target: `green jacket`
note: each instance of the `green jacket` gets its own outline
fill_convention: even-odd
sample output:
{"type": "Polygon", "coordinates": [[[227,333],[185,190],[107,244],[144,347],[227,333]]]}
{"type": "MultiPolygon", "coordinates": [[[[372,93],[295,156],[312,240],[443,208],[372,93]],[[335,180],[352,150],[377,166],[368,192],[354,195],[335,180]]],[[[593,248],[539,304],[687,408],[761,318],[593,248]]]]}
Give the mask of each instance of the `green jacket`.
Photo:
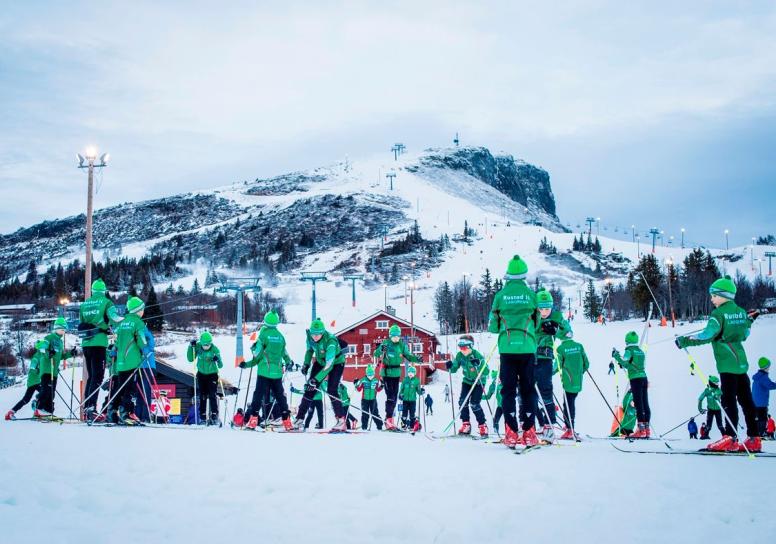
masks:
{"type": "Polygon", "coordinates": [[[554,358],[553,350],[556,336],[569,329],[570,325],[563,317],[560,311],[553,310],[547,318],[543,319],[539,314],[536,334],[537,336],[537,356],[544,358],[554,358]],[[558,332],[554,335],[550,335],[544,332],[542,328],[542,324],[548,322],[555,322],[558,326],[558,332]]]}
{"type": "Polygon", "coordinates": [[[196,359],[196,363],[197,373],[205,375],[209,375],[218,374],[219,369],[223,367],[219,349],[212,343],[209,350],[205,350],[199,342],[195,345],[189,345],[187,352],[187,360],[191,363],[196,359]]]}
{"type": "Polygon", "coordinates": [[[557,350],[558,359],[563,389],[568,393],[579,393],[582,389],[582,382],[584,374],[589,368],[589,361],[584,348],[581,344],[571,339],[566,339],[560,345],[557,350]]]}
{"type": "Polygon", "coordinates": [[[120,320],[112,301],[106,297],[104,293],[96,293],[80,305],[79,314],[79,319],[81,323],[85,323],[96,327],[98,333],[88,338],[82,339],[82,347],[90,347],[94,346],[103,347],[107,347],[108,343],[107,333],[111,326],[111,322],[120,320]]]}
{"type": "Polygon", "coordinates": [[[495,391],[496,397],[496,403],[497,407],[502,407],[502,385],[499,380],[498,386],[495,379],[490,385],[487,392],[481,397],[487,401],[492,397],[495,391]]]}
{"type": "Polygon", "coordinates": [[[338,387],[338,395],[341,402],[344,408],[346,409],[350,407],[351,402],[347,387],[341,382],[338,387]]]}
{"type": "Polygon", "coordinates": [[[698,411],[701,412],[703,408],[703,401],[706,400],[708,410],[720,410],[721,408],[720,402],[721,398],[721,389],[718,387],[713,387],[710,385],[707,386],[698,398],[698,411]]]}
{"type": "Polygon", "coordinates": [[[504,286],[495,296],[489,318],[489,332],[498,334],[498,348],[500,353],[519,354],[536,353],[537,348],[536,339],[536,328],[539,319],[535,292],[528,287],[524,280],[507,280],[504,286]]]}
{"type": "Polygon", "coordinates": [[[283,335],[276,327],[264,325],[260,331],[256,343],[251,347],[252,359],[245,363],[247,367],[257,366],[257,375],[263,377],[274,379],[278,379],[282,378],[284,365],[292,363],[292,360],[287,352],[285,339],[283,335]]]}
{"type": "Polygon", "coordinates": [[[310,366],[313,356],[323,368],[313,378],[320,383],[329,373],[334,365],[339,364],[344,364],[345,360],[345,355],[341,348],[338,340],[336,336],[326,331],[318,342],[314,341],[307,330],[307,348],[304,360],[304,367],[310,366]]]}
{"type": "Polygon", "coordinates": [[[648,377],[645,371],[645,360],[646,356],[643,350],[638,345],[631,345],[626,346],[624,354],[620,356],[619,352],[615,352],[614,357],[618,364],[628,372],[628,379],[644,378],[648,377]]]}
{"type": "Polygon", "coordinates": [[[420,380],[416,377],[405,376],[401,383],[400,394],[402,401],[407,402],[416,402],[417,396],[420,394],[421,388],[420,380]]]}
{"type": "Polygon", "coordinates": [[[41,380],[41,369],[45,364],[48,357],[47,353],[45,349],[40,349],[35,352],[31,359],[27,379],[26,386],[29,388],[40,384],[41,380]]]}
{"type": "Polygon", "coordinates": [[[116,347],[117,351],[116,368],[117,372],[121,372],[134,370],[138,368],[144,359],[143,351],[146,346],[145,332],[146,326],[140,317],[134,314],[128,314],[120,324],[116,327],[116,347]]]}
{"type": "Polygon", "coordinates": [[[464,384],[473,385],[479,374],[480,384],[484,387],[488,377],[489,371],[487,363],[485,359],[479,351],[472,349],[472,352],[467,356],[460,351],[456,355],[452,362],[451,373],[455,373],[460,367],[462,370],[462,380],[464,384]]]}
{"type": "Polygon", "coordinates": [[[374,352],[374,357],[382,362],[385,368],[382,376],[394,378],[401,376],[401,366],[405,359],[411,362],[415,363],[419,362],[419,358],[412,354],[407,345],[402,339],[395,343],[389,339],[385,339],[374,352]]]}
{"type": "Polygon", "coordinates": [[[64,351],[64,344],[62,338],[53,332],[44,337],[46,356],[41,360],[40,375],[53,375],[53,377],[57,377],[59,373],[59,367],[62,361],[73,357],[69,351],[64,351]]]}
{"type": "Polygon", "coordinates": [[[380,382],[376,377],[370,380],[369,378],[365,376],[356,383],[356,389],[363,392],[362,397],[363,400],[375,400],[377,393],[382,390],[382,386],[380,382]]]}
{"type": "Polygon", "coordinates": [[[623,397],[623,416],[620,425],[620,429],[616,430],[611,436],[618,436],[621,434],[620,430],[625,430],[631,432],[634,430],[637,422],[637,413],[635,407],[632,403],[632,393],[629,389],[623,397]]]}
{"type": "Polygon", "coordinates": [[[749,366],[746,354],[742,343],[748,338],[752,321],[744,310],[738,306],[732,301],[728,301],[713,310],[705,328],[702,332],[688,337],[687,345],[694,346],[711,343],[718,373],[747,374],[749,366]]]}

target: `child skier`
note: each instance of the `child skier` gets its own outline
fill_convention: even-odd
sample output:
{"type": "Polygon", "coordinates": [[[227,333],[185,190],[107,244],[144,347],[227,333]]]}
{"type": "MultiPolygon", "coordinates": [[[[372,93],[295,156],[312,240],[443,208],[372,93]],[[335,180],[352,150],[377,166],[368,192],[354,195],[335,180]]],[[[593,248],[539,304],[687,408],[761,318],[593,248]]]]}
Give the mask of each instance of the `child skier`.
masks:
{"type": "Polygon", "coordinates": [[[265,315],[263,325],[259,333],[258,338],[251,348],[252,360],[240,364],[240,368],[257,367],[257,376],[256,387],[250,407],[246,415],[248,419],[247,428],[255,429],[260,422],[258,418],[260,407],[265,424],[272,419],[271,411],[273,405],[269,403],[270,393],[274,399],[274,405],[279,407],[283,426],[286,431],[292,431],[293,427],[282,381],[284,366],[294,364],[287,351],[285,338],[277,327],[279,323],[279,315],[274,311],[270,311],[265,315]]]}
{"type": "Polygon", "coordinates": [[[201,422],[205,422],[210,425],[217,425],[219,420],[218,416],[219,410],[217,396],[219,371],[223,366],[220,356],[220,351],[213,343],[211,332],[205,331],[200,336],[199,340],[191,340],[187,352],[187,359],[191,364],[196,360],[196,378],[198,393],[199,409],[198,413],[201,422]],[[210,419],[207,418],[207,401],[210,401],[210,419]]]}
{"type": "Polygon", "coordinates": [[[469,407],[473,411],[479,427],[479,433],[482,438],[489,436],[485,417],[481,405],[481,401],[489,372],[487,363],[481,353],[474,348],[474,338],[470,335],[462,335],[458,341],[459,351],[454,360],[445,362],[450,373],[455,373],[460,368],[462,372],[462,386],[458,403],[462,425],[457,434],[466,435],[471,434],[469,407]]]}
{"type": "Polygon", "coordinates": [[[116,389],[113,393],[113,400],[110,404],[108,417],[108,421],[128,425],[135,425],[140,423],[139,418],[135,415],[133,398],[135,387],[135,379],[137,372],[147,353],[146,326],[142,319],[145,307],[144,301],[137,297],[131,297],[127,302],[127,313],[116,329],[116,347],[117,351],[116,368],[117,372],[116,389]]]}
{"type": "MultiPolygon", "coordinates": [[[[46,343],[40,339],[35,345],[35,352],[31,359],[27,378],[25,395],[22,398],[5,416],[5,420],[11,420],[15,419],[15,414],[30,401],[35,393],[40,391],[41,374],[40,371],[42,365],[47,357],[46,343]]],[[[33,410],[34,411],[37,403],[34,403],[33,410]]]]}
{"type": "Polygon", "coordinates": [[[499,423],[503,414],[502,403],[502,385],[498,379],[498,371],[494,369],[491,373],[491,382],[487,392],[482,397],[486,402],[490,400],[495,392],[496,398],[496,408],[493,417],[493,426],[496,433],[499,434],[499,423]]]}
{"type": "Polygon", "coordinates": [[[759,435],[761,437],[765,437],[767,429],[769,398],[770,391],[776,389],[776,383],[769,378],[768,374],[771,363],[769,359],[761,357],[758,362],[759,369],[754,375],[752,379],[752,395],[756,413],[759,435]]]}
{"type": "Polygon", "coordinates": [[[553,370],[555,358],[554,348],[555,338],[569,328],[568,324],[563,318],[561,313],[553,308],[554,301],[550,291],[543,289],[537,292],[537,303],[539,310],[539,326],[537,330],[537,346],[535,376],[537,386],[541,397],[538,401],[544,403],[544,409],[536,409],[536,417],[542,428],[543,438],[550,439],[554,436],[553,427],[556,423],[556,416],[552,382],[553,370]]]}
{"type": "Polygon", "coordinates": [[[338,388],[344,369],[345,355],[336,336],[326,331],[325,326],[321,319],[317,319],[312,322],[310,327],[306,332],[307,338],[306,343],[307,347],[302,372],[305,376],[311,368],[310,376],[305,386],[305,392],[301,401],[294,426],[298,430],[305,428],[302,419],[316,394],[322,387],[322,382],[326,379],[328,383],[326,393],[332,404],[336,419],[332,432],[347,432],[344,410],[338,396],[338,388]]]}
{"type": "Polygon", "coordinates": [[[64,360],[74,357],[77,352],[75,346],[65,353],[63,340],[67,327],[67,323],[64,317],[59,317],[54,322],[51,333],[44,338],[46,357],[41,359],[40,374],[41,378],[38,405],[33,417],[45,417],[52,416],[54,411],[54,400],[60,363],[64,360]]]}
{"type": "Polygon", "coordinates": [[[623,397],[622,408],[622,416],[619,422],[615,421],[613,424],[614,431],[609,435],[612,437],[629,436],[632,434],[637,422],[637,413],[633,399],[633,394],[631,390],[628,390],[623,397]]]}
{"type": "Polygon", "coordinates": [[[648,381],[645,369],[645,361],[646,355],[639,345],[639,338],[637,332],[631,331],[625,335],[626,348],[622,357],[616,347],[612,352],[612,356],[622,368],[627,370],[638,420],[638,430],[630,436],[635,439],[648,439],[651,433],[650,428],[651,412],[648,399],[648,381]]]}
{"type": "Polygon", "coordinates": [[[367,430],[371,418],[373,420],[378,430],[382,430],[382,420],[379,414],[376,397],[378,392],[382,391],[382,384],[375,376],[375,371],[374,366],[370,364],[366,369],[365,377],[359,380],[356,384],[356,389],[362,393],[361,410],[362,410],[361,423],[362,430],[367,430]]]}
{"type": "Polygon", "coordinates": [[[342,404],[345,415],[347,429],[357,429],[357,421],[355,417],[350,414],[349,410],[351,402],[347,387],[343,382],[340,382],[338,389],[338,396],[342,404]]]}
{"type": "Polygon", "coordinates": [[[698,437],[698,428],[694,418],[691,418],[689,422],[688,423],[688,428],[689,438],[692,439],[697,439],[698,437]]]}
{"type": "Polygon", "coordinates": [[[433,417],[433,400],[430,394],[427,393],[425,396],[425,414],[428,415],[432,415],[433,417]]]}
{"type": "Polygon", "coordinates": [[[721,403],[728,420],[723,437],[706,448],[712,451],[743,451],[745,447],[751,452],[759,452],[761,448],[761,440],[758,435],[754,404],[748,374],[748,362],[743,343],[749,336],[752,320],[743,309],[736,305],[734,300],[737,289],[735,283],[726,276],[713,282],[709,289],[712,303],[715,307],[704,330],[696,334],[677,337],[676,344],[680,349],[711,343],[721,382],[721,403]],[[742,408],[746,423],[747,440],[740,446],[737,440],[738,405],[742,408]]]}
{"type": "Polygon", "coordinates": [[[581,391],[584,374],[589,368],[589,360],[582,344],[573,340],[573,332],[567,328],[561,332],[562,342],[557,350],[558,358],[558,366],[564,391],[564,406],[563,410],[566,428],[560,439],[573,440],[580,440],[575,431],[575,404],[577,396],[581,391]]]}
{"type": "Polygon", "coordinates": [[[420,424],[416,417],[417,396],[422,394],[423,390],[419,380],[416,376],[416,370],[414,366],[410,365],[407,370],[407,374],[402,381],[400,389],[400,394],[403,404],[401,417],[403,421],[407,421],[408,428],[414,433],[420,430],[420,424]]]}
{"type": "Polygon", "coordinates": [[[768,414],[767,424],[766,429],[766,438],[774,441],[776,434],[776,422],[770,414],[768,414]]]}
{"type": "Polygon", "coordinates": [[[374,359],[379,362],[378,373],[381,377],[386,391],[385,415],[385,424],[386,430],[395,430],[396,426],[393,418],[399,392],[399,386],[401,375],[401,366],[405,359],[411,363],[416,363],[420,360],[411,353],[407,345],[401,338],[401,328],[395,324],[389,328],[389,338],[383,341],[374,352],[374,359]]]}
{"type": "Polygon", "coordinates": [[[534,429],[534,417],[536,405],[535,379],[534,375],[536,351],[536,331],[539,318],[537,308],[536,295],[528,286],[525,281],[528,271],[527,264],[516,254],[509,262],[503,288],[495,295],[489,319],[489,332],[498,334],[498,347],[500,355],[500,377],[502,385],[502,399],[506,430],[504,444],[513,450],[519,442],[528,447],[536,446],[539,442],[534,429]],[[518,426],[516,402],[518,387],[521,399],[520,410],[523,433],[522,438],[518,433],[518,426]]]}
{"type": "Polygon", "coordinates": [[[701,433],[701,439],[708,439],[713,422],[715,421],[721,435],[725,435],[722,421],[721,408],[720,406],[721,392],[719,388],[719,377],[711,375],[708,378],[707,386],[698,398],[698,412],[707,416],[705,425],[706,433],[701,433]],[[706,409],[703,408],[703,401],[706,400],[706,409]]]}

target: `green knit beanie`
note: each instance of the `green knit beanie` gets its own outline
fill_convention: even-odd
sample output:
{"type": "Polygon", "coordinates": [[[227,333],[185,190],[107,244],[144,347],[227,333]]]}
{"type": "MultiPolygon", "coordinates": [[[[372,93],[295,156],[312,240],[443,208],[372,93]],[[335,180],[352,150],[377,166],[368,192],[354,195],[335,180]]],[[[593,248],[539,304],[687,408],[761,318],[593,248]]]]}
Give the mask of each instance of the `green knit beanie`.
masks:
{"type": "Polygon", "coordinates": [[[98,278],[98,279],[93,282],[91,288],[93,294],[100,293],[104,293],[108,290],[107,289],[106,285],[103,280],[98,278]]]}
{"type": "Polygon", "coordinates": [[[717,295],[732,300],[734,299],[737,291],[736,285],[730,277],[727,275],[714,281],[709,288],[709,295],[717,295]]]}
{"type": "Polygon", "coordinates": [[[129,313],[136,314],[143,310],[145,308],[145,304],[140,298],[136,297],[131,297],[127,302],[126,308],[129,313]]]}
{"type": "Polygon", "coordinates": [[[401,337],[401,328],[397,325],[395,324],[390,327],[389,332],[389,337],[393,338],[396,337],[401,337]]]}
{"type": "Polygon", "coordinates": [[[631,331],[626,334],[625,339],[626,345],[637,345],[639,341],[639,338],[637,333],[633,331],[631,331]]]}
{"type": "Polygon", "coordinates": [[[410,365],[407,370],[408,375],[413,376],[417,375],[416,374],[416,369],[414,365],[410,365]]]}
{"type": "Polygon", "coordinates": [[[710,383],[718,384],[719,383],[719,379],[717,376],[711,375],[710,375],[708,379],[710,383]]]}
{"type": "Polygon", "coordinates": [[[365,374],[370,379],[374,378],[375,374],[375,369],[373,365],[369,364],[367,366],[365,374]]]}
{"type": "Polygon", "coordinates": [[[200,339],[200,344],[205,345],[207,345],[212,344],[213,340],[211,333],[207,331],[206,331],[201,334],[200,339]]]}
{"type": "Polygon", "coordinates": [[[311,335],[323,335],[326,331],[325,326],[322,320],[318,318],[311,323],[309,331],[311,335]]]}
{"type": "Polygon", "coordinates": [[[267,312],[264,317],[264,325],[271,327],[277,326],[279,322],[279,316],[275,310],[267,312]]]}
{"type": "Polygon", "coordinates": [[[758,361],[758,365],[760,369],[765,370],[769,369],[771,365],[771,363],[769,359],[765,357],[761,357],[758,361]]]}
{"type": "Polygon", "coordinates": [[[53,331],[62,330],[67,330],[67,327],[68,328],[66,319],[63,317],[59,317],[57,318],[56,318],[53,324],[52,329],[53,331]]]}
{"type": "Polygon", "coordinates": [[[541,289],[537,294],[537,304],[539,309],[550,309],[553,307],[554,301],[552,296],[550,292],[545,289],[541,289]]]}
{"type": "Polygon", "coordinates": [[[527,265],[523,259],[518,255],[514,255],[510,261],[508,265],[507,272],[504,278],[508,280],[517,279],[525,279],[527,275],[528,271],[527,265]]]}

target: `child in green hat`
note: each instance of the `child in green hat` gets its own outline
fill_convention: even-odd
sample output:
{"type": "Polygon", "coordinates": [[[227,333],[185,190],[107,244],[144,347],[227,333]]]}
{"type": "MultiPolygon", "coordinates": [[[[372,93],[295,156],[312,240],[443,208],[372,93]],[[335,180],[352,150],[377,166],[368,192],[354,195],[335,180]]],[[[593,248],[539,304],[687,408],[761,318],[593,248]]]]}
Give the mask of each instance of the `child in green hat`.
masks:
{"type": "Polygon", "coordinates": [[[115,366],[117,372],[116,389],[113,393],[113,400],[110,404],[107,420],[125,425],[135,425],[141,423],[135,412],[134,397],[136,393],[136,375],[146,356],[147,351],[146,326],[142,318],[144,314],[145,304],[139,297],[130,297],[126,304],[127,312],[123,319],[116,329],[116,348],[117,356],[115,366]]]}
{"type": "Polygon", "coordinates": [[[752,379],[752,395],[756,413],[759,435],[761,438],[766,436],[766,432],[768,417],[769,395],[771,390],[776,389],[776,382],[772,381],[768,375],[771,364],[770,360],[762,356],[758,361],[759,370],[754,375],[752,379]]]}
{"type": "Polygon", "coordinates": [[[407,345],[401,338],[401,328],[394,323],[389,330],[389,338],[384,340],[374,352],[374,358],[379,363],[377,373],[383,380],[386,393],[385,411],[386,415],[385,424],[386,430],[395,430],[396,426],[393,418],[399,392],[399,388],[402,371],[401,367],[405,360],[415,364],[421,361],[412,353],[407,345]]]}
{"type": "Polygon", "coordinates": [[[616,348],[612,350],[612,356],[622,369],[627,370],[632,394],[637,414],[638,430],[630,436],[635,439],[649,439],[651,434],[650,426],[651,414],[648,397],[648,381],[645,366],[646,355],[639,345],[639,337],[635,331],[629,331],[625,337],[626,347],[622,356],[616,348]]]}
{"type": "Polygon", "coordinates": [[[5,420],[11,420],[15,419],[15,414],[31,400],[34,394],[40,390],[41,375],[40,370],[43,363],[47,357],[46,343],[40,339],[35,345],[35,351],[31,359],[28,373],[25,393],[23,397],[5,416],[5,420]]]}
{"type": "Polygon", "coordinates": [[[408,428],[414,433],[420,430],[420,424],[416,417],[417,397],[422,394],[423,390],[419,380],[416,376],[416,370],[414,366],[410,365],[407,370],[407,374],[402,381],[400,390],[400,394],[402,401],[402,420],[407,422],[408,428]]]}
{"type": "Polygon", "coordinates": [[[725,435],[722,419],[720,403],[721,395],[721,391],[719,388],[719,377],[711,375],[708,378],[707,386],[698,398],[698,410],[701,414],[705,413],[707,417],[705,427],[705,432],[701,432],[701,440],[709,439],[710,431],[713,423],[715,421],[721,435],[725,435]],[[704,399],[706,402],[706,409],[703,408],[704,399]]]}
{"type": "Polygon", "coordinates": [[[561,334],[562,341],[557,350],[558,356],[558,369],[561,374],[561,379],[564,392],[564,404],[563,408],[566,430],[560,438],[567,440],[580,440],[576,430],[575,418],[576,412],[575,405],[577,396],[581,391],[584,374],[589,368],[589,360],[582,344],[573,340],[573,334],[570,329],[566,329],[561,334]]]}
{"type": "Polygon", "coordinates": [[[199,342],[195,339],[191,340],[187,352],[187,360],[192,364],[196,359],[196,381],[198,398],[194,400],[198,403],[198,409],[199,423],[206,423],[210,425],[217,425],[219,421],[219,408],[217,399],[219,371],[223,366],[219,350],[213,343],[211,332],[205,331],[200,335],[199,342]],[[207,417],[208,401],[210,406],[210,418],[207,417]]]}
{"type": "Polygon", "coordinates": [[[474,338],[470,335],[462,335],[457,342],[459,350],[454,359],[445,363],[450,373],[455,373],[460,369],[462,373],[462,385],[458,403],[462,425],[457,434],[466,435],[471,434],[470,409],[474,413],[478,426],[479,436],[485,439],[488,435],[486,419],[481,406],[481,401],[484,391],[484,387],[488,378],[489,370],[485,358],[478,350],[474,349],[474,338]]]}
{"type": "Polygon", "coordinates": [[[375,424],[378,430],[382,430],[382,419],[379,413],[376,397],[378,392],[383,390],[382,382],[376,377],[374,366],[370,364],[366,367],[365,376],[355,383],[357,391],[362,392],[361,411],[362,409],[361,426],[363,430],[367,429],[371,419],[375,424]]]}
{"type": "Polygon", "coordinates": [[[67,323],[64,317],[59,317],[54,322],[51,333],[44,338],[44,344],[43,348],[47,355],[40,360],[40,389],[38,406],[34,413],[35,417],[45,417],[52,416],[54,411],[54,399],[56,392],[57,380],[61,362],[75,356],[77,352],[75,347],[65,352],[64,338],[67,328],[67,323]]]}

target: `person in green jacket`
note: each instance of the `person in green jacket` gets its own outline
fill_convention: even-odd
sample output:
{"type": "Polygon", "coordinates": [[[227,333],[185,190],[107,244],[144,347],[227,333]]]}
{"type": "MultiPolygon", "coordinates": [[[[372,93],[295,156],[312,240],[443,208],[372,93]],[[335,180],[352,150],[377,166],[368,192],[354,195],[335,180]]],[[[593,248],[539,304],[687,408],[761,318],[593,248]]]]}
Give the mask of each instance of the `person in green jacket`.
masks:
{"type": "Polygon", "coordinates": [[[705,433],[701,433],[701,440],[709,439],[710,431],[713,423],[715,421],[721,435],[725,434],[722,418],[720,402],[722,393],[719,387],[719,378],[713,375],[708,377],[708,382],[706,387],[698,399],[698,412],[707,414],[706,420],[705,433]],[[703,408],[704,399],[706,402],[706,409],[703,408]]]}
{"type": "Polygon", "coordinates": [[[498,370],[491,370],[491,382],[487,392],[482,397],[486,402],[490,400],[495,392],[496,398],[496,408],[493,417],[493,426],[496,433],[499,434],[499,424],[500,420],[503,415],[502,402],[502,385],[498,379],[498,370]]]}
{"type": "Polygon", "coordinates": [[[385,424],[386,430],[397,430],[393,418],[398,398],[400,381],[402,373],[402,365],[405,360],[411,363],[417,363],[421,361],[410,350],[407,344],[401,339],[401,329],[398,325],[394,324],[389,327],[389,338],[383,341],[374,352],[374,358],[378,363],[377,372],[384,384],[386,396],[385,407],[385,424]]]}
{"type": "Polygon", "coordinates": [[[560,439],[579,440],[579,436],[576,434],[575,417],[576,412],[575,407],[576,398],[581,391],[584,374],[589,368],[589,360],[582,344],[573,340],[573,333],[569,328],[561,333],[562,342],[557,349],[558,361],[558,369],[561,374],[561,380],[564,392],[564,405],[563,409],[566,429],[560,439]]]}
{"type": "Polygon", "coordinates": [[[414,433],[420,430],[420,424],[416,417],[417,397],[423,393],[423,389],[421,386],[420,381],[416,376],[416,368],[411,364],[407,369],[407,374],[402,381],[400,389],[400,394],[402,401],[402,421],[406,423],[407,427],[414,433]]]}
{"type": "MultiPolygon", "coordinates": [[[[17,412],[32,400],[33,395],[40,390],[41,375],[40,370],[43,363],[47,356],[46,343],[42,340],[38,340],[35,345],[35,351],[30,361],[26,384],[26,390],[22,398],[5,416],[5,420],[11,420],[15,419],[15,413],[17,412]]],[[[36,407],[34,402],[33,411],[36,407]]]]}
{"type": "MultiPolygon", "coordinates": [[[[314,415],[317,415],[317,422],[314,429],[323,429],[323,413],[324,409],[323,402],[323,396],[328,382],[324,380],[319,389],[315,391],[315,393],[305,413],[301,412],[301,409],[298,409],[297,418],[304,418],[304,429],[308,429],[314,415]]],[[[300,393],[304,394],[304,390],[300,393]]]]}
{"type": "Polygon", "coordinates": [[[552,379],[555,359],[554,346],[556,337],[569,329],[569,325],[559,311],[553,309],[554,302],[551,293],[545,289],[541,289],[537,294],[537,303],[539,310],[539,326],[536,332],[537,344],[535,377],[540,396],[539,401],[545,405],[543,410],[540,406],[536,411],[536,417],[542,428],[542,434],[545,439],[552,439],[554,435],[553,428],[557,420],[553,392],[552,379]]]}
{"type": "Polygon", "coordinates": [[[270,311],[265,314],[263,325],[256,341],[251,348],[252,360],[240,364],[241,368],[257,367],[257,376],[256,387],[251,405],[246,415],[248,419],[247,427],[255,429],[258,423],[267,423],[272,419],[271,414],[274,406],[270,402],[270,393],[274,400],[274,404],[279,407],[283,426],[286,431],[294,430],[290,418],[290,414],[283,384],[283,378],[285,367],[294,364],[287,351],[285,336],[278,329],[280,319],[277,311],[270,311]],[[260,407],[263,418],[259,420],[259,413],[260,407]]]}
{"type": "Polygon", "coordinates": [[[199,342],[195,339],[191,340],[187,352],[187,360],[191,363],[196,362],[196,381],[198,397],[195,401],[199,404],[198,408],[199,422],[217,426],[219,421],[218,416],[219,410],[217,398],[219,371],[223,366],[219,350],[213,343],[211,332],[205,331],[200,335],[199,342]],[[209,400],[210,406],[210,418],[207,417],[207,404],[209,400]]]}
{"type": "Polygon", "coordinates": [[[346,384],[340,381],[338,388],[338,396],[343,405],[343,409],[345,413],[346,424],[347,428],[352,430],[357,428],[357,419],[350,414],[349,410],[351,403],[350,396],[346,384]]]}
{"type": "Polygon", "coordinates": [[[362,409],[361,424],[362,430],[367,430],[371,419],[373,420],[378,430],[382,430],[383,421],[379,413],[377,401],[377,393],[383,390],[382,382],[375,376],[375,369],[373,365],[369,364],[366,369],[365,376],[355,383],[357,391],[362,392],[361,411],[362,409]]]}
{"type": "Polygon", "coordinates": [[[612,352],[612,356],[619,365],[627,371],[634,402],[636,408],[638,421],[638,430],[630,436],[635,439],[649,439],[651,432],[650,428],[651,412],[648,397],[648,381],[645,366],[646,355],[639,345],[639,338],[637,332],[629,331],[625,337],[626,347],[622,356],[615,347],[612,352]]]}
{"type": "Polygon", "coordinates": [[[470,414],[469,409],[473,412],[477,421],[480,437],[488,437],[488,430],[484,413],[481,406],[481,402],[484,391],[484,387],[488,379],[489,371],[485,358],[478,350],[474,349],[474,338],[470,335],[462,335],[457,342],[459,350],[454,359],[445,363],[450,372],[454,373],[461,369],[462,373],[462,385],[458,403],[462,425],[457,434],[466,435],[471,434],[470,414]]]}
{"type": "Polygon", "coordinates": [[[103,382],[106,362],[106,353],[110,328],[113,323],[119,323],[123,318],[119,316],[113,303],[106,295],[107,290],[106,285],[102,279],[97,279],[92,284],[92,295],[80,305],[78,331],[82,344],[85,370],[87,374],[87,378],[84,393],[84,402],[83,406],[85,417],[89,420],[94,419],[99,395],[98,391],[103,382]]]}
{"type": "Polygon", "coordinates": [[[110,404],[107,418],[108,422],[130,425],[139,424],[140,420],[135,414],[135,408],[133,398],[137,391],[136,377],[138,369],[148,353],[146,337],[146,326],[142,319],[145,307],[144,301],[137,297],[130,297],[126,304],[127,312],[124,318],[115,329],[117,355],[115,364],[117,373],[116,390],[113,394],[113,400],[110,404]]]}
{"type": "Polygon", "coordinates": [[[54,401],[60,365],[62,361],[75,357],[77,350],[74,346],[69,351],[65,350],[64,340],[67,324],[65,318],[59,317],[54,322],[51,332],[43,339],[46,356],[40,360],[40,388],[38,406],[35,412],[35,417],[47,417],[54,414],[54,401]]]}
{"type": "Polygon", "coordinates": [[[633,394],[629,389],[623,397],[622,408],[622,416],[621,420],[614,430],[610,435],[610,437],[630,436],[632,434],[637,422],[637,414],[633,400],[633,394]]]}
{"type": "Polygon", "coordinates": [[[488,331],[498,335],[498,346],[500,357],[500,377],[502,385],[502,400],[506,430],[504,444],[513,449],[520,443],[528,447],[538,445],[538,440],[534,428],[534,424],[537,402],[535,387],[536,332],[539,321],[539,315],[536,294],[526,283],[528,268],[524,260],[516,254],[509,262],[503,288],[495,295],[490,313],[488,331]],[[516,400],[518,389],[521,397],[520,412],[523,434],[518,434],[519,427],[517,416],[516,400]]]}
{"type": "Polygon", "coordinates": [[[326,330],[323,321],[319,318],[313,321],[310,327],[306,332],[306,344],[307,348],[302,369],[302,374],[310,373],[294,424],[295,429],[301,430],[305,428],[302,420],[308,409],[316,392],[320,389],[324,378],[328,382],[326,394],[331,401],[336,420],[331,432],[347,432],[345,413],[338,395],[338,387],[344,370],[345,354],[336,336],[326,330]]]}
{"type": "Polygon", "coordinates": [[[712,451],[744,451],[744,447],[751,452],[761,451],[761,440],[758,434],[755,410],[748,373],[749,364],[743,344],[748,338],[753,320],[747,313],[734,302],[737,287],[728,275],[713,282],[709,288],[711,302],[715,307],[703,331],[695,334],[677,337],[676,344],[680,349],[711,343],[717,369],[721,382],[721,404],[727,418],[724,436],[706,448],[712,451]],[[743,412],[746,424],[747,440],[741,445],[737,441],[738,412],[739,404],[743,412]]]}

